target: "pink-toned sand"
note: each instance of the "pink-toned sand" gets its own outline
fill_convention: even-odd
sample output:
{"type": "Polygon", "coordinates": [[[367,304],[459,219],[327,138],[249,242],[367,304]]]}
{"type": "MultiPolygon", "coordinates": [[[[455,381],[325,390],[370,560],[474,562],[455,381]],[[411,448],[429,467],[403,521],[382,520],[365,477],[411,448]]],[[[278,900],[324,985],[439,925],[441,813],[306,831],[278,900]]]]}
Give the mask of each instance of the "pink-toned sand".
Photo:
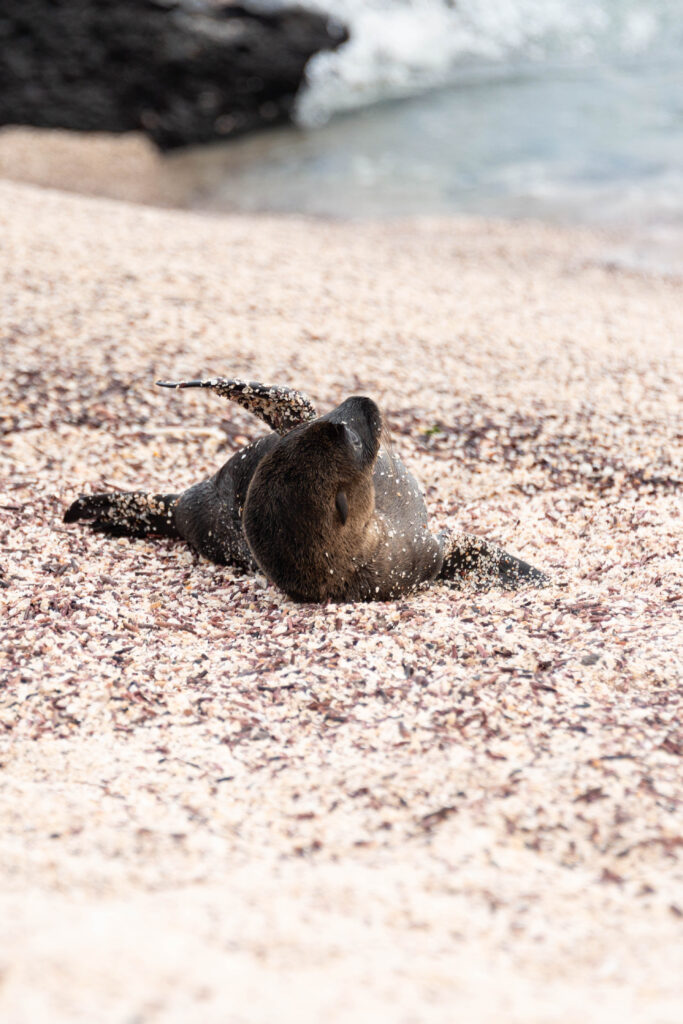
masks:
{"type": "Polygon", "coordinates": [[[291,219],[198,216],[0,182],[1,365],[0,553],[0,1019],[3,1024],[311,1024],[347,1022],[522,1024],[679,1024],[683,1017],[683,653],[681,281],[622,272],[605,262],[602,237],[537,225],[448,220],[360,226],[291,219]],[[108,539],[60,522],[64,507],[82,491],[114,487],[176,490],[205,476],[262,426],[247,414],[207,394],[157,392],[156,377],[239,375],[302,388],[325,410],[352,392],[373,395],[386,413],[395,447],[423,483],[435,524],[450,523],[492,538],[553,575],[553,588],[518,592],[433,589],[393,604],[297,607],[263,580],[199,561],[182,544],[108,539]]]}

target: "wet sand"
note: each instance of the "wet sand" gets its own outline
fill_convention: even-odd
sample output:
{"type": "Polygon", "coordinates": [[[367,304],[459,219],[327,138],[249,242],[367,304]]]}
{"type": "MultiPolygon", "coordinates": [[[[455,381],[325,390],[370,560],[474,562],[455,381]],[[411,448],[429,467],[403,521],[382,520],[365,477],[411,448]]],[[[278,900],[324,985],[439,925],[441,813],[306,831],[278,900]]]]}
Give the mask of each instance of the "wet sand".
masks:
{"type": "Polygon", "coordinates": [[[682,310],[680,280],[625,272],[604,262],[605,239],[589,232],[467,219],[355,225],[290,218],[207,216],[72,195],[0,181],[2,436],[0,442],[0,616],[0,1019],[8,1024],[143,1022],[489,1022],[567,1024],[582,1021],[679,1023],[683,1014],[683,747],[681,498],[682,310]],[[353,392],[374,396],[386,414],[395,447],[423,484],[435,525],[447,523],[493,538],[553,576],[551,589],[514,592],[437,588],[388,605],[296,606],[261,579],[210,565],[172,542],[111,540],[61,523],[63,509],[79,492],[116,487],[174,491],[205,476],[262,427],[247,414],[209,395],[155,391],[154,379],[204,375],[241,375],[302,388],[325,410],[353,392]]]}

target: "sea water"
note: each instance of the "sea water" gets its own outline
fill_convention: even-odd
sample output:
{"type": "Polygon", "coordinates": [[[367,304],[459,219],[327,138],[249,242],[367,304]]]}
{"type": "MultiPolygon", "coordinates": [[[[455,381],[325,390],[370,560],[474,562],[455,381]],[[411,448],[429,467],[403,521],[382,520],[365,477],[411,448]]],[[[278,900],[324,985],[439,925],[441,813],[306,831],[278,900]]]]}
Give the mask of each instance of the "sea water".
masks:
{"type": "Polygon", "coordinates": [[[297,100],[297,125],[181,156],[183,172],[196,182],[193,205],[211,208],[292,212],[348,218],[469,213],[506,217],[531,217],[619,227],[628,231],[635,244],[631,257],[683,265],[683,0],[333,0],[316,3],[350,28],[351,40],[335,52],[317,55],[308,66],[308,83],[297,100]]]}

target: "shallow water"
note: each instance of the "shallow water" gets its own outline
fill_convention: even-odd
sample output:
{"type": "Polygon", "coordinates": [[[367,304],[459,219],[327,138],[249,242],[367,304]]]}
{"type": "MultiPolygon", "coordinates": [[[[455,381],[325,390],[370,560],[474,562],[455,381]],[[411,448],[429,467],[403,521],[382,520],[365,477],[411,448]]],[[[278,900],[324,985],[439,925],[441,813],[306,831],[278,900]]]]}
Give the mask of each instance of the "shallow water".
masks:
{"type": "Polygon", "coordinates": [[[486,0],[470,3],[468,25],[452,6],[430,0],[359,5],[349,0],[334,7],[342,17],[355,13],[357,33],[348,48],[314,59],[309,87],[300,100],[300,126],[169,157],[169,169],[182,180],[188,205],[209,209],[290,212],[348,218],[467,213],[506,217],[531,217],[624,228],[631,241],[630,260],[659,263],[665,269],[683,261],[683,0],[666,0],[646,6],[633,2],[576,3],[570,10],[552,0],[516,0],[495,8],[486,0]]]}

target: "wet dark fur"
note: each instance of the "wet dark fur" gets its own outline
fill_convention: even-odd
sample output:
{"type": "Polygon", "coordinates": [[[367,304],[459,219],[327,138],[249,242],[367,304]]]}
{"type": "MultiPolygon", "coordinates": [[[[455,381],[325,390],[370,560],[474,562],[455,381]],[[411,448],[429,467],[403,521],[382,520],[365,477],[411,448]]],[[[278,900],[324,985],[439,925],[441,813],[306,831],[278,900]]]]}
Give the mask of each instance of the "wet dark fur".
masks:
{"type": "Polygon", "coordinates": [[[465,534],[446,532],[435,536],[429,531],[426,506],[417,482],[399,459],[380,447],[382,420],[378,407],[367,397],[352,397],[323,417],[282,428],[241,449],[213,476],[178,495],[112,494],[80,497],[66,513],[65,522],[89,519],[94,529],[111,534],[137,536],[160,534],[184,539],[209,560],[250,570],[260,568],[271,581],[297,601],[390,600],[439,578],[455,580],[471,578],[480,585],[546,582],[542,573],[482,539],[465,534]]]}

